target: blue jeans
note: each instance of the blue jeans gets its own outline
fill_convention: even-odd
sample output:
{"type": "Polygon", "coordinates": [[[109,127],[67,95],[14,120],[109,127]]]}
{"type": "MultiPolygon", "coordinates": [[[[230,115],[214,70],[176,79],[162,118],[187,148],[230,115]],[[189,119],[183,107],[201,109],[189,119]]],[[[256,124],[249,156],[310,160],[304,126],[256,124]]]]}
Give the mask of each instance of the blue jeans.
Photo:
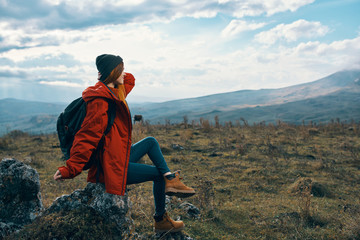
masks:
{"type": "Polygon", "coordinates": [[[155,138],[151,137],[147,137],[132,145],[131,148],[128,168],[127,179],[127,184],[135,184],[144,182],[149,181],[153,181],[153,191],[155,206],[155,216],[162,216],[165,212],[165,182],[163,174],[170,171],[162,154],[159,144],[155,138]],[[147,154],[155,166],[136,163],[146,154],[147,154]]]}

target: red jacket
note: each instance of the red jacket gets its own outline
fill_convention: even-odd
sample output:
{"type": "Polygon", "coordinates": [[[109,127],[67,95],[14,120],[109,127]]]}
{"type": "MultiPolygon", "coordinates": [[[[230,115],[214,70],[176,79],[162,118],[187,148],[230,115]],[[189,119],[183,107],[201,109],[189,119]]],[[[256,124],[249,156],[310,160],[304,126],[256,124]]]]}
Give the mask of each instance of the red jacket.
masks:
{"type": "MultiPolygon", "coordinates": [[[[104,152],[101,161],[104,174],[100,174],[99,182],[105,183],[106,192],[119,195],[125,195],[127,173],[131,144],[131,137],[132,125],[130,112],[126,104],[118,98],[118,89],[111,88],[111,92],[104,83],[98,81],[96,85],[88,88],[83,92],[82,96],[87,105],[87,113],[80,130],[76,133],[70,153],[70,157],[66,162],[66,166],[60,167],[59,170],[63,179],[73,178],[82,172],[83,167],[88,161],[92,153],[96,148],[107,126],[108,118],[107,109],[108,111],[108,102],[101,98],[108,98],[116,102],[116,116],[112,127],[109,133],[105,136],[104,147],[104,152]]],[[[135,79],[132,74],[127,73],[124,78],[125,96],[131,91],[135,84],[135,79]]],[[[89,182],[96,183],[96,166],[92,166],[89,170],[87,180],[89,182]]]]}

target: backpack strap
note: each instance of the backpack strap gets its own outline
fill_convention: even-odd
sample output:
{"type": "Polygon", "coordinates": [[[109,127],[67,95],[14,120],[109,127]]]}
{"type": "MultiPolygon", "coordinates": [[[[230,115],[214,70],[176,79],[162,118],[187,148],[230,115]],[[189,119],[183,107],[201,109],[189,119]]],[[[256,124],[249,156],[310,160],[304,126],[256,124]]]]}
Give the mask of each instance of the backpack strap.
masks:
{"type": "Polygon", "coordinates": [[[111,129],[115,119],[116,115],[116,104],[113,100],[107,99],[106,100],[108,103],[108,108],[107,112],[108,116],[108,121],[107,128],[105,130],[104,135],[107,135],[111,129]]]}

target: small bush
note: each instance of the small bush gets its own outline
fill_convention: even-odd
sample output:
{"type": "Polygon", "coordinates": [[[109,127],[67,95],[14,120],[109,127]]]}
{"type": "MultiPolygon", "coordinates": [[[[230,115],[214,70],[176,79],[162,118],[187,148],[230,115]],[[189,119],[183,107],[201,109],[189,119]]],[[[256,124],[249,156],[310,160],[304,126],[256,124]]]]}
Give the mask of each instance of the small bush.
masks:
{"type": "Polygon", "coordinates": [[[209,120],[201,118],[200,119],[200,124],[202,129],[206,132],[210,132],[212,130],[211,127],[209,120]]]}
{"type": "Polygon", "coordinates": [[[6,137],[12,138],[14,139],[22,137],[28,137],[29,135],[29,134],[24,132],[20,130],[14,130],[12,131],[5,136],[6,137]]]}
{"type": "Polygon", "coordinates": [[[308,132],[310,136],[314,136],[319,135],[320,131],[319,133],[319,130],[315,128],[312,128],[308,130],[308,132]]]}
{"type": "Polygon", "coordinates": [[[210,217],[212,217],[214,212],[213,212],[215,208],[215,196],[214,185],[213,181],[203,177],[197,180],[198,184],[196,190],[197,194],[195,195],[199,205],[198,205],[204,212],[205,213],[210,217]]]}
{"type": "Polygon", "coordinates": [[[295,183],[291,185],[290,190],[291,193],[300,194],[304,193],[310,189],[310,194],[311,194],[316,197],[332,197],[333,195],[323,184],[316,182],[309,178],[299,178],[295,183]]]}
{"type": "Polygon", "coordinates": [[[9,145],[8,146],[8,141],[5,139],[0,139],[0,150],[7,150],[9,145]]]}

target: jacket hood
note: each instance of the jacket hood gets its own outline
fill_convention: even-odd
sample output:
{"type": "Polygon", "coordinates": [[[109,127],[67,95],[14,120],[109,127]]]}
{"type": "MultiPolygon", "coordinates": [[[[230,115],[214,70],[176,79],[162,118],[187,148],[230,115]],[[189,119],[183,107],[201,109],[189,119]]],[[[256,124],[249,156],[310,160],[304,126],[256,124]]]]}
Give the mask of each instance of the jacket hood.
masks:
{"type": "Polygon", "coordinates": [[[99,81],[93,86],[91,86],[84,90],[82,94],[82,96],[85,102],[87,102],[99,97],[106,98],[116,101],[116,102],[120,100],[119,99],[105,84],[100,81],[99,81]]]}

